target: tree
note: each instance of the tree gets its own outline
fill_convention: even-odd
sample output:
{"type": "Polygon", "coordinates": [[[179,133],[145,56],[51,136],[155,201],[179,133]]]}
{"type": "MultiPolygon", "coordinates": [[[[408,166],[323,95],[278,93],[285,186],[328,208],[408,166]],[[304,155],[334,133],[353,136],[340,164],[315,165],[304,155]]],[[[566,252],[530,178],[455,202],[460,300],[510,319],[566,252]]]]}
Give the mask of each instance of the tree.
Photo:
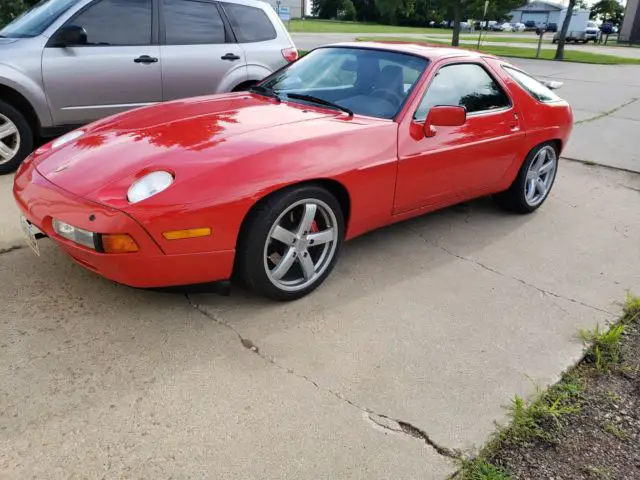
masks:
{"type": "Polygon", "coordinates": [[[4,26],[18,16],[25,10],[27,6],[23,0],[0,0],[0,27],[4,26]]]}
{"type": "Polygon", "coordinates": [[[609,20],[615,23],[620,23],[624,14],[624,9],[620,3],[616,0],[600,0],[592,6],[590,14],[590,19],[602,18],[603,22],[609,20]]]}
{"type": "Polygon", "coordinates": [[[341,9],[339,13],[339,19],[347,21],[351,21],[355,20],[356,14],[356,10],[354,4],[351,0],[343,0],[342,3],[341,9]]]}
{"type": "Polygon", "coordinates": [[[576,0],[569,0],[569,4],[567,10],[560,33],[558,40],[558,45],[554,59],[560,61],[564,59],[564,51],[565,41],[568,30],[576,3],[576,0]]]}

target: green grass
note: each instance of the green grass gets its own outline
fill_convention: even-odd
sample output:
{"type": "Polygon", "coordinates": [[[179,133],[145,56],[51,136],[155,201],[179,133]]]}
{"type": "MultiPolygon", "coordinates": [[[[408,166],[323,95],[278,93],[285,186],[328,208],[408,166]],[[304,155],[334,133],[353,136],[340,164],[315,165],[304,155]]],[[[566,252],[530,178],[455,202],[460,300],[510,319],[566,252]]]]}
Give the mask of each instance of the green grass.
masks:
{"type": "Polygon", "coordinates": [[[620,440],[624,441],[630,438],[630,434],[625,430],[623,428],[619,427],[612,423],[606,423],[602,426],[604,431],[613,435],[620,440]]]}
{"type": "Polygon", "coordinates": [[[451,32],[451,29],[408,27],[385,25],[370,23],[349,22],[311,19],[300,20],[294,19],[289,22],[285,22],[288,28],[289,32],[304,33],[353,33],[357,34],[362,33],[401,33],[418,34],[451,32]]]}
{"type": "Polygon", "coordinates": [[[579,333],[583,341],[591,345],[591,351],[586,355],[586,360],[595,364],[597,371],[603,371],[608,370],[612,365],[616,365],[620,363],[622,359],[621,342],[622,336],[625,330],[625,326],[622,322],[608,329],[600,329],[599,324],[592,330],[583,330],[579,333]]]}
{"type": "Polygon", "coordinates": [[[499,468],[482,460],[461,460],[459,472],[455,478],[458,480],[513,480],[510,475],[499,468]]]}
{"type": "MultiPolygon", "coordinates": [[[[589,53],[573,50],[565,50],[564,55],[564,61],[568,62],[598,64],[604,65],[609,64],[640,64],[640,59],[634,58],[628,58],[610,55],[589,53]]],[[[485,45],[480,47],[480,51],[494,55],[504,57],[529,58],[534,59],[536,54],[536,48],[501,46],[489,46],[485,45]]],[[[413,42],[443,45],[449,45],[450,41],[424,37],[420,38],[400,37],[358,37],[357,41],[384,41],[413,42]]],[[[555,49],[542,49],[540,59],[547,60],[553,60],[555,53],[555,49]]],[[[460,47],[472,50],[476,50],[475,45],[467,44],[460,47]]]]}
{"type": "MultiPolygon", "coordinates": [[[[483,32],[482,39],[482,43],[486,42],[503,43],[516,43],[535,44],[537,45],[538,41],[537,37],[533,37],[523,34],[517,37],[507,37],[506,34],[491,34],[485,35],[483,32]]],[[[461,35],[459,39],[467,41],[473,41],[477,43],[478,38],[478,34],[473,35],[461,35]]],[[[551,38],[549,37],[543,38],[543,44],[551,44],[551,38]]],[[[452,39],[448,38],[449,42],[452,39]]]]}

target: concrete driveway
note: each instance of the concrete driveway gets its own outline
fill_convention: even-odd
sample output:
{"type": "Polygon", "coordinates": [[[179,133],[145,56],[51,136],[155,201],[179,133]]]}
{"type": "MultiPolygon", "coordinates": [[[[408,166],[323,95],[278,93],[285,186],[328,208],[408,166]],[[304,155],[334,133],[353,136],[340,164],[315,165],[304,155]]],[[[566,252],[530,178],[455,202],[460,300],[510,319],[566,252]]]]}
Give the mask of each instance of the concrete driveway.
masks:
{"type": "MultiPolygon", "coordinates": [[[[292,304],[273,304],[235,290],[230,298],[196,290],[163,293],[128,289],[101,279],[73,264],[47,240],[41,241],[42,257],[38,258],[21,245],[8,177],[0,177],[0,444],[0,478],[266,478],[443,479],[455,470],[450,451],[479,446],[493,429],[493,420],[505,420],[503,408],[515,394],[531,394],[535,383],[550,383],[582,353],[575,331],[615,318],[627,289],[640,293],[640,175],[564,160],[551,196],[543,208],[529,217],[504,214],[486,199],[455,207],[370,234],[347,244],[338,267],[324,286],[309,297],[292,304]]],[[[608,102],[590,97],[616,73],[601,66],[601,74],[583,82],[583,96],[576,93],[576,110],[597,116],[608,102]]],[[[537,73],[569,79],[581,73],[563,65],[539,62],[537,73]]],[[[580,124],[576,127],[575,145],[590,141],[580,124]]],[[[626,141],[637,150],[637,137],[626,141]]]]}

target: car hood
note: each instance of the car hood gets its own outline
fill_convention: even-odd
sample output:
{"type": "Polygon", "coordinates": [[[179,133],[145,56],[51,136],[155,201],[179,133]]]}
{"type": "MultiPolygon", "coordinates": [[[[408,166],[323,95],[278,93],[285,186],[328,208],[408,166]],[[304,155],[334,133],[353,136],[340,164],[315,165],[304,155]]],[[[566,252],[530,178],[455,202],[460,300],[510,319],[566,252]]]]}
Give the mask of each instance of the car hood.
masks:
{"type": "Polygon", "coordinates": [[[40,174],[56,185],[76,195],[99,201],[97,191],[104,191],[105,186],[116,183],[130,182],[152,170],[167,170],[177,176],[186,172],[206,169],[207,165],[227,162],[243,155],[244,151],[258,142],[271,147],[275,144],[287,144],[287,135],[282,133],[282,126],[291,131],[293,125],[341,115],[341,113],[289,103],[277,103],[273,100],[255,95],[238,93],[218,96],[197,98],[166,103],[127,112],[102,120],[84,128],[84,135],[57,148],[53,141],[35,153],[34,164],[40,174]],[[243,143],[234,142],[232,149],[228,140],[242,135],[243,143]]]}

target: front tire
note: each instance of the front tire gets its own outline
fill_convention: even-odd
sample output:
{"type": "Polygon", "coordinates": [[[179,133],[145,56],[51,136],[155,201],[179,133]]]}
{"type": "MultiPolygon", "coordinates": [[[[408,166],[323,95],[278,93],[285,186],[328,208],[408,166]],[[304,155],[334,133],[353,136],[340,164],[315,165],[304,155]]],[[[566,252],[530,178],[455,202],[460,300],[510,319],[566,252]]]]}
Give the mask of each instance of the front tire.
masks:
{"type": "Polygon", "coordinates": [[[8,174],[16,170],[25,158],[30,154],[33,149],[33,132],[23,114],[9,104],[0,100],[0,175],[8,174]]]}
{"type": "Polygon", "coordinates": [[[557,172],[559,152],[557,146],[554,142],[546,142],[537,146],[529,152],[518,173],[516,178],[508,190],[498,194],[494,197],[499,206],[509,211],[522,214],[531,213],[540,207],[546,200],[554,183],[557,172]]]}
{"type": "Polygon", "coordinates": [[[344,237],[344,215],[340,205],[333,195],[323,188],[313,185],[305,185],[284,190],[275,194],[251,212],[242,230],[237,255],[237,271],[247,287],[254,293],[279,301],[291,301],[305,296],[320,286],[331,272],[339,255],[344,237]]]}

